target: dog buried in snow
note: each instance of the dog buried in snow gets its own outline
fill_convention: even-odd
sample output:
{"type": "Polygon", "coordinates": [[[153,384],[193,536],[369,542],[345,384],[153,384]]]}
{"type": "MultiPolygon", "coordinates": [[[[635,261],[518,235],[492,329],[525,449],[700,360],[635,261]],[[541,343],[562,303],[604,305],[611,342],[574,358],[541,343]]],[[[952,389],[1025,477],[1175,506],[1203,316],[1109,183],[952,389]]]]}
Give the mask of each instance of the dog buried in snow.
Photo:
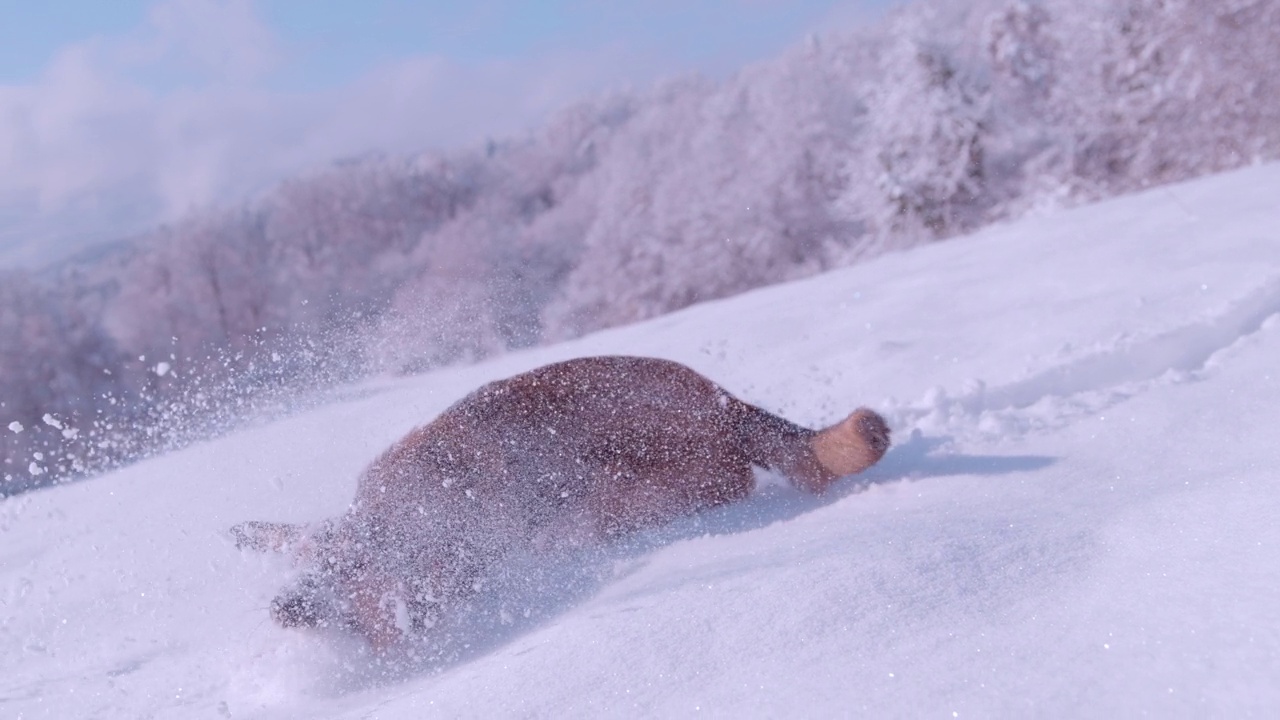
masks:
{"type": "Polygon", "coordinates": [[[807,429],[740,400],[688,367],[667,360],[635,357],[590,357],[553,364],[481,387],[386,450],[361,475],[354,501],[343,516],[307,527],[248,521],[231,529],[238,547],[288,552],[306,568],[299,581],[272,601],[271,616],[284,627],[339,627],[352,631],[380,650],[426,632],[447,612],[478,592],[483,574],[511,552],[584,538],[603,540],[746,497],[754,486],[753,465],[775,470],[806,491],[821,493],[838,478],[865,470],[885,455],[890,431],[880,415],[862,407],[838,424],[819,431],[807,429]]]}

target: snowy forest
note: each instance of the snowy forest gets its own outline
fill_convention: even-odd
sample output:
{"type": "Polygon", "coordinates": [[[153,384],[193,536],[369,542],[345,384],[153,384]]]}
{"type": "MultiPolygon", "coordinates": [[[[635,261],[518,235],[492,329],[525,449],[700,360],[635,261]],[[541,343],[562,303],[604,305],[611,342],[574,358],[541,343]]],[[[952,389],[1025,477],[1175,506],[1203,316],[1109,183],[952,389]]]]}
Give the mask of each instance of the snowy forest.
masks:
{"type": "Polygon", "coordinates": [[[1272,0],[928,0],[899,9],[875,26],[846,34],[813,36],[781,56],[719,81],[684,76],[640,92],[595,98],[564,110],[534,133],[461,150],[350,159],[290,180],[236,207],[212,208],[40,271],[0,271],[0,495],[93,472],[189,441],[289,404],[305,393],[370,375],[409,373],[575,336],[966,232],[986,224],[1280,157],[1280,4],[1272,0]]]}

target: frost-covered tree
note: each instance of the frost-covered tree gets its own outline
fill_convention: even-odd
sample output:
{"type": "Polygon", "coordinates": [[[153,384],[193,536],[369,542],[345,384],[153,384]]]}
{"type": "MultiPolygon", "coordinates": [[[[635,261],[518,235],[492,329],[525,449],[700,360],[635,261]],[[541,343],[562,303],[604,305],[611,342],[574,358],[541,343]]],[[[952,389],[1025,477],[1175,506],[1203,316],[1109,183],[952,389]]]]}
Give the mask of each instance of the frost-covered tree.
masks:
{"type": "Polygon", "coordinates": [[[872,101],[875,109],[870,137],[876,150],[871,170],[876,173],[876,183],[884,195],[875,215],[880,232],[906,238],[938,238],[978,225],[985,217],[990,203],[985,187],[989,177],[987,144],[990,139],[990,101],[988,88],[949,45],[923,33],[925,26],[918,14],[901,15],[881,55],[880,75],[872,101]]]}
{"type": "Polygon", "coordinates": [[[105,333],[66,296],[59,296],[46,285],[22,272],[0,273],[0,456],[4,457],[0,473],[0,496],[55,478],[59,478],[112,459],[109,448],[98,448],[90,433],[100,419],[107,398],[123,396],[121,378],[110,371],[121,363],[117,350],[105,333]]]}
{"type": "Polygon", "coordinates": [[[397,290],[387,319],[371,331],[370,345],[376,349],[375,367],[386,369],[425,368],[463,358],[479,358],[507,348],[531,345],[545,336],[541,310],[562,286],[565,275],[576,265],[586,233],[599,214],[593,171],[612,145],[616,131],[630,121],[635,110],[631,98],[618,96],[569,107],[532,138],[500,145],[490,143],[473,174],[483,190],[472,205],[438,228],[425,233],[405,264],[414,270],[397,290]]]}
{"type": "Polygon", "coordinates": [[[830,204],[847,183],[843,162],[864,121],[865,109],[844,65],[835,63],[815,39],[780,63],[754,66],[723,86],[695,79],[671,82],[656,92],[619,133],[587,185],[595,195],[596,213],[584,236],[581,260],[569,275],[563,292],[548,308],[544,316],[551,334],[558,337],[650,316],[702,300],[720,297],[768,282],[811,273],[829,266],[836,253],[856,243],[862,235],[861,219],[830,204]]]}

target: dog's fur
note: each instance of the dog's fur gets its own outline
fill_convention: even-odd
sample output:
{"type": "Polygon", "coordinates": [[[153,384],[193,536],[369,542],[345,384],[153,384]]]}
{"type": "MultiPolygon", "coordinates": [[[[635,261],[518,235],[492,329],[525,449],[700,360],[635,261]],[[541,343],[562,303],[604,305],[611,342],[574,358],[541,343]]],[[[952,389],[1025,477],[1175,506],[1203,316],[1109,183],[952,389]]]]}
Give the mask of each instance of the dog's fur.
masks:
{"type": "Polygon", "coordinates": [[[565,538],[607,538],[746,497],[753,487],[752,465],[774,469],[805,490],[820,493],[839,477],[862,471],[879,460],[889,447],[889,430],[881,416],[863,407],[835,426],[819,431],[806,429],[738,399],[698,373],[673,361],[636,357],[591,357],[554,364],[483,386],[385,451],[361,476],[353,505],[343,517],[307,528],[269,523],[244,523],[232,529],[238,546],[289,552],[310,567],[298,585],[273,600],[272,615],[284,627],[335,625],[351,628],[380,649],[431,627],[444,610],[474,593],[481,574],[513,549],[554,544],[565,538]]]}

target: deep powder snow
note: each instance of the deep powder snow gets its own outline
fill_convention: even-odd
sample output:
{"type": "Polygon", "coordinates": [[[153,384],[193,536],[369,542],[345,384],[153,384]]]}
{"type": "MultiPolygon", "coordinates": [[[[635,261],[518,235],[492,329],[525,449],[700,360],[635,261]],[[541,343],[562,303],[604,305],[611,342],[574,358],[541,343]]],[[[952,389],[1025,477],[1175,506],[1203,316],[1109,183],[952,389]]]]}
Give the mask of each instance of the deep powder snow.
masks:
{"type": "Polygon", "coordinates": [[[0,715],[18,718],[556,716],[640,715],[1091,716],[1273,716],[1280,713],[1280,490],[1275,482],[1280,343],[1280,166],[1268,165],[1007,225],[789,285],[769,288],[618,330],[469,367],[353,387],[350,399],[89,480],[0,500],[0,715]],[[285,560],[235,550],[226,528],[252,517],[305,522],[341,513],[362,467],[389,443],[482,383],[562,358],[605,353],[651,354],[685,362],[745,399],[811,427],[826,425],[863,403],[887,415],[897,442],[880,465],[815,499],[764,475],[751,498],[609,546],[549,557],[513,557],[490,598],[473,607],[451,660],[415,668],[378,665],[352,637],[282,630],[268,619],[267,603],[293,572],[285,560]]]}

